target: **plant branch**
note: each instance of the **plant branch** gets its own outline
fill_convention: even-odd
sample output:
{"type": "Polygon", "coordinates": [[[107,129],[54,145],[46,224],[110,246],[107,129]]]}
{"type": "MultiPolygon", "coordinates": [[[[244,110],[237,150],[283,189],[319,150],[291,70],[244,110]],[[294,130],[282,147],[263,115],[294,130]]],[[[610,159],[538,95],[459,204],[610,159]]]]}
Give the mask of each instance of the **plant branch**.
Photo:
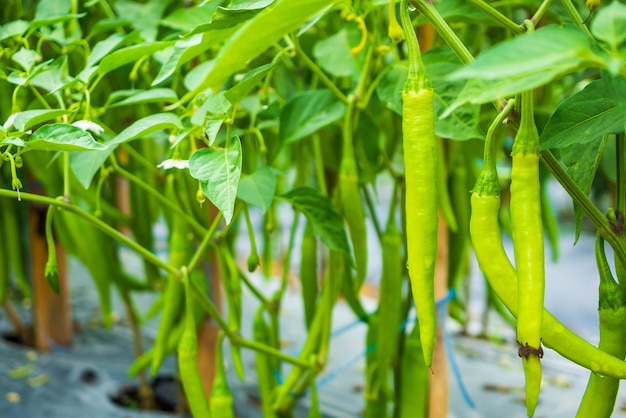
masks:
{"type": "Polygon", "coordinates": [[[549,150],[545,150],[540,153],[541,160],[572,198],[576,204],[578,204],[594,224],[603,238],[611,245],[616,255],[623,264],[626,265],[626,250],[620,239],[612,230],[605,215],[598,209],[580,189],[563,168],[559,162],[549,150]]]}
{"type": "Polygon", "coordinates": [[[514,34],[518,34],[523,32],[522,28],[517,24],[499,11],[491,5],[482,0],[468,0],[468,3],[472,3],[476,7],[489,15],[504,27],[514,33],[514,34]]]}
{"type": "Polygon", "coordinates": [[[561,0],[564,7],[576,25],[583,29],[590,36],[592,35],[584,22],[578,11],[574,5],[571,0],[561,0]]]}
{"type": "MultiPolygon", "coordinates": [[[[22,200],[40,203],[42,204],[55,206],[68,211],[91,223],[97,228],[110,237],[134,251],[148,261],[179,278],[181,272],[176,268],[167,263],[145,248],[120,232],[102,221],[93,215],[74,205],[63,200],[53,198],[30,193],[19,193],[22,200]]],[[[18,193],[10,190],[0,189],[0,197],[4,197],[18,199],[18,193]]]]}

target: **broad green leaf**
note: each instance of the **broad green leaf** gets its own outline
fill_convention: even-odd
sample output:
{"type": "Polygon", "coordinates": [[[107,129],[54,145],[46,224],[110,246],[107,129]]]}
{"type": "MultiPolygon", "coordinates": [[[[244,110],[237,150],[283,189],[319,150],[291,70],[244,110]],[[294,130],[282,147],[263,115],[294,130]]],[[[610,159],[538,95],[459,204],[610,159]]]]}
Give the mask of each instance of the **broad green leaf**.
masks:
{"type": "Polygon", "coordinates": [[[214,115],[213,119],[223,119],[232,106],[225,96],[225,92],[222,91],[207,98],[203,104],[198,108],[191,118],[191,122],[193,125],[202,126],[207,115],[214,115]]]}
{"type": "Polygon", "coordinates": [[[151,0],[141,3],[130,0],[117,0],[113,5],[118,15],[131,20],[131,25],[140,32],[144,40],[149,41],[154,41],[157,35],[159,22],[168,3],[161,0],[151,0]]]}
{"type": "Polygon", "coordinates": [[[399,115],[402,115],[402,93],[407,73],[407,66],[403,64],[394,64],[385,68],[376,87],[376,91],[379,98],[384,105],[399,115]]]}
{"type": "Polygon", "coordinates": [[[276,63],[267,63],[250,71],[243,77],[239,83],[228,90],[224,94],[227,100],[233,104],[239,103],[243,98],[247,96],[252,89],[275,67],[276,63]]]}
{"type": "Polygon", "coordinates": [[[59,151],[71,151],[102,150],[105,146],[95,141],[91,134],[78,127],[68,124],[48,124],[43,126],[33,133],[31,137],[26,143],[27,147],[34,150],[59,151]]]}
{"type": "Polygon", "coordinates": [[[281,143],[286,144],[295,142],[305,137],[334,122],[342,117],[345,111],[345,105],[341,102],[328,90],[311,90],[294,95],[287,103],[282,110],[280,117],[280,137],[281,143]]]}
{"type": "Polygon", "coordinates": [[[109,106],[110,108],[147,103],[164,102],[175,102],[178,98],[174,90],[167,88],[154,88],[156,89],[144,90],[137,90],[136,93],[125,99],[118,102],[116,102],[109,106]]]}
{"type": "Polygon", "coordinates": [[[76,81],[69,76],[68,63],[68,55],[62,55],[51,61],[36,65],[30,77],[31,84],[52,93],[66,87],[76,81]]]}
{"type": "Polygon", "coordinates": [[[15,117],[14,121],[14,125],[17,130],[22,131],[28,130],[30,128],[41,123],[45,122],[70,113],[70,111],[63,109],[37,109],[35,110],[30,110],[18,113],[15,117]]]}
{"type": "Polygon", "coordinates": [[[182,63],[180,62],[182,55],[193,47],[201,46],[201,50],[203,51],[203,35],[198,34],[190,37],[179,40],[173,46],[169,55],[163,64],[155,79],[153,80],[152,85],[157,85],[161,83],[171,76],[182,63]]]}
{"type": "MultiPolygon", "coordinates": [[[[29,29],[34,29],[46,26],[50,26],[59,23],[64,22],[75,19],[79,19],[87,15],[86,13],[74,14],[69,14],[65,14],[51,15],[40,19],[36,19],[30,22],[29,29]]],[[[54,3],[52,2],[44,2],[47,3],[54,3]]]]}
{"type": "Polygon", "coordinates": [[[599,9],[591,23],[591,31],[595,38],[606,43],[613,51],[617,52],[619,47],[626,39],[626,5],[617,1],[613,1],[609,4],[599,9]]]}
{"type": "Polygon", "coordinates": [[[240,141],[238,137],[233,137],[228,147],[224,148],[213,147],[200,149],[192,154],[189,161],[190,175],[200,181],[201,188],[207,197],[222,213],[227,224],[231,222],[234,210],[241,171],[242,157],[240,141]]]}
{"type": "Polygon", "coordinates": [[[34,18],[35,20],[63,14],[68,14],[71,10],[71,0],[57,0],[55,1],[44,1],[38,2],[35,10],[35,14],[34,18]]]}
{"type": "Polygon", "coordinates": [[[70,152],[70,167],[72,171],[77,178],[80,184],[87,190],[90,186],[93,178],[110,155],[113,150],[107,149],[102,151],[82,152],[70,152]]]}
{"type": "Polygon", "coordinates": [[[182,124],[178,116],[172,113],[160,113],[145,117],[135,122],[130,126],[125,129],[112,139],[106,142],[107,148],[112,148],[116,145],[149,135],[150,134],[161,130],[170,129],[182,129],[182,124]]]}
{"type": "Polygon", "coordinates": [[[307,187],[299,187],[281,196],[293,205],[295,209],[304,214],[308,220],[313,226],[315,232],[329,249],[340,251],[347,255],[351,254],[343,220],[336,210],[329,198],[315,189],[307,187]]]}
{"type": "Polygon", "coordinates": [[[160,24],[167,27],[184,32],[190,32],[196,27],[210,21],[219,3],[220,2],[210,2],[209,4],[201,5],[203,6],[178,8],[164,18],[160,20],[160,24]]]}
{"type": "Polygon", "coordinates": [[[29,28],[29,22],[22,20],[16,20],[14,21],[8,22],[0,27],[0,41],[14,37],[23,35],[29,28]]]}
{"type": "MultiPolygon", "coordinates": [[[[607,137],[604,136],[595,141],[586,143],[585,145],[578,144],[565,148],[561,150],[561,157],[566,167],[566,171],[586,196],[589,196],[592,184],[606,144],[607,137]]],[[[580,235],[583,215],[583,211],[578,205],[574,204],[574,208],[576,224],[576,232],[575,243],[580,235]]]]}
{"type": "Polygon", "coordinates": [[[328,6],[337,2],[339,0],[302,0],[298,1],[288,0],[277,0],[241,26],[219,51],[211,71],[207,73],[202,83],[194,89],[193,94],[211,88],[215,89],[220,87],[232,74],[238,71],[253,59],[260,55],[283,36],[297,29],[311,17],[328,6]]]}
{"type": "Polygon", "coordinates": [[[571,145],[598,141],[602,135],[623,131],[626,120],[626,114],[618,109],[613,100],[608,97],[603,80],[595,80],[589,84],[582,90],[561,102],[549,120],[540,136],[541,149],[569,147],[571,145]]]}
{"type": "Polygon", "coordinates": [[[26,71],[30,71],[36,61],[37,57],[37,53],[33,50],[22,47],[22,48],[12,55],[11,58],[14,62],[18,64],[26,71]]]}
{"type": "Polygon", "coordinates": [[[0,139],[0,144],[7,144],[14,145],[18,147],[26,147],[26,144],[23,139],[17,137],[9,136],[10,137],[6,137],[1,140],[0,139]]]}
{"type": "Polygon", "coordinates": [[[167,47],[173,45],[174,42],[170,41],[164,41],[162,42],[147,42],[120,49],[103,58],[98,68],[98,73],[102,75],[128,64],[135,62],[146,55],[150,55],[167,47]]]}
{"type": "Polygon", "coordinates": [[[457,100],[448,111],[465,103],[483,103],[500,98],[513,95],[529,89],[538,87],[569,73],[588,67],[605,68],[605,59],[590,37],[577,27],[548,25],[532,33],[528,33],[500,43],[480,54],[475,61],[448,76],[450,80],[468,80],[468,84],[457,100]]]}
{"type": "Polygon", "coordinates": [[[237,197],[241,200],[251,205],[259,207],[264,214],[271,204],[276,190],[276,176],[273,170],[267,166],[262,166],[250,175],[243,175],[239,183],[239,188],[237,192],[237,197]]]}
{"type": "Polygon", "coordinates": [[[93,47],[87,61],[86,68],[91,67],[95,65],[102,59],[120,46],[124,42],[132,35],[125,35],[118,33],[113,33],[107,38],[103,40],[96,43],[93,47]]]}
{"type": "Polygon", "coordinates": [[[319,65],[330,74],[339,77],[358,77],[360,71],[356,60],[351,51],[351,46],[348,39],[348,32],[345,28],[335,34],[324,39],[318,41],[313,48],[313,53],[319,65]]]}

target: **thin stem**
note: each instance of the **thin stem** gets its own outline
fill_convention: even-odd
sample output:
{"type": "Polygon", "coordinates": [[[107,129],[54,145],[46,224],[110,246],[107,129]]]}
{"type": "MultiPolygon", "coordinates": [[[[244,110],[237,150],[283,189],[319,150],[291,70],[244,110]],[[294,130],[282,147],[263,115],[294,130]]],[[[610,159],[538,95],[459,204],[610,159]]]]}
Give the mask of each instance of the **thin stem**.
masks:
{"type": "Polygon", "coordinates": [[[240,277],[243,282],[257,299],[258,299],[263,306],[268,306],[269,302],[267,298],[263,294],[250,280],[247,275],[242,269],[238,268],[239,273],[240,277]]]}
{"type": "Polygon", "coordinates": [[[375,229],[379,239],[382,239],[383,232],[378,219],[376,215],[377,211],[375,207],[370,193],[368,187],[361,187],[366,204],[370,212],[371,218],[375,229]]]}
{"type": "Polygon", "coordinates": [[[297,38],[294,38],[294,42],[297,54],[305,63],[308,68],[329,88],[338,99],[344,103],[348,104],[348,99],[328,76],[306,55],[300,46],[297,38]]]}
{"type": "Polygon", "coordinates": [[[591,37],[591,33],[585,24],[577,9],[574,5],[571,0],[561,0],[564,7],[576,25],[583,29],[591,37]]]}
{"type": "Polygon", "coordinates": [[[63,196],[66,201],[70,201],[70,163],[69,152],[65,151],[63,154],[63,196]]]}
{"type": "Polygon", "coordinates": [[[145,182],[140,178],[127,171],[116,163],[114,163],[113,167],[116,172],[141,188],[161,204],[166,207],[178,216],[182,217],[195,231],[200,236],[204,236],[208,230],[186,212],[181,209],[175,202],[169,199],[164,195],[153,188],[152,186],[145,182]]]}
{"type": "Polygon", "coordinates": [[[489,127],[488,130],[485,141],[484,166],[489,168],[495,170],[496,166],[495,155],[495,132],[506,118],[512,109],[515,103],[514,98],[507,101],[506,105],[497,116],[489,127]]]}
{"type": "Polygon", "coordinates": [[[213,242],[212,240],[219,225],[222,219],[222,213],[218,212],[215,217],[210,227],[206,233],[202,241],[196,250],[192,258],[187,266],[188,270],[191,271],[196,267],[200,260],[202,256],[213,242]]]}
{"type": "Polygon", "coordinates": [[[581,190],[562,167],[559,162],[549,150],[545,150],[540,153],[541,160],[572,198],[576,204],[578,204],[594,224],[603,238],[612,246],[616,255],[625,266],[626,264],[626,250],[620,239],[612,230],[605,215],[600,212],[599,210],[581,190]]]}
{"type": "MultiPolygon", "coordinates": [[[[68,211],[91,223],[97,228],[115,240],[131,249],[148,261],[179,278],[181,272],[176,268],[167,263],[145,248],[115,229],[94,216],[75,205],[62,200],[40,195],[29,193],[20,193],[22,199],[28,201],[35,202],[51,206],[55,206],[68,211]]],[[[16,199],[19,193],[0,188],[0,197],[4,197],[16,199]]]]}
{"type": "Polygon", "coordinates": [[[141,165],[156,176],[161,177],[163,176],[162,172],[152,163],[133,147],[128,144],[129,143],[125,143],[120,146],[132,157],[132,161],[140,163],[141,165]]]}
{"type": "Polygon", "coordinates": [[[307,361],[302,359],[291,356],[279,350],[264,344],[238,337],[233,343],[259,352],[267,354],[285,362],[308,369],[311,368],[311,364],[307,361]]]}
{"type": "Polygon", "coordinates": [[[616,198],[616,209],[620,216],[626,216],[626,141],[624,132],[618,133],[615,138],[616,142],[616,181],[617,185],[616,198]]]}
{"type": "Polygon", "coordinates": [[[496,9],[491,5],[482,0],[468,0],[468,3],[472,3],[476,7],[489,15],[504,27],[509,30],[515,34],[518,34],[522,32],[521,27],[513,21],[496,9]]]}
{"type": "Polygon", "coordinates": [[[541,19],[547,10],[552,1],[553,0],[544,0],[533,16],[530,20],[536,25],[541,19]]]}
{"type": "Polygon", "coordinates": [[[439,34],[455,53],[464,64],[474,61],[474,58],[465,45],[458,37],[430,2],[425,0],[409,0],[417,9],[421,13],[426,17],[435,28],[439,34]]]}

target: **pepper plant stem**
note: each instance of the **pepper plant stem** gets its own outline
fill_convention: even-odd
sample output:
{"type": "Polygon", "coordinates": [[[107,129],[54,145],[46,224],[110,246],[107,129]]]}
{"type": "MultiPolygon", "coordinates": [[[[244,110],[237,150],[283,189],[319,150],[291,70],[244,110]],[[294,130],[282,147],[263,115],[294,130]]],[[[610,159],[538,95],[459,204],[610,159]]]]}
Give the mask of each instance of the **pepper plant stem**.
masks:
{"type": "Polygon", "coordinates": [[[612,230],[605,216],[599,210],[580,189],[562,167],[559,162],[549,150],[542,150],[539,158],[578,205],[582,208],[583,212],[587,215],[598,229],[603,238],[611,245],[620,261],[626,266],[626,250],[619,238],[612,230]]]}
{"type": "Polygon", "coordinates": [[[509,30],[515,34],[518,34],[522,32],[522,28],[517,24],[499,11],[491,5],[482,0],[468,0],[468,4],[469,2],[479,9],[488,14],[499,23],[504,27],[509,30]]]}

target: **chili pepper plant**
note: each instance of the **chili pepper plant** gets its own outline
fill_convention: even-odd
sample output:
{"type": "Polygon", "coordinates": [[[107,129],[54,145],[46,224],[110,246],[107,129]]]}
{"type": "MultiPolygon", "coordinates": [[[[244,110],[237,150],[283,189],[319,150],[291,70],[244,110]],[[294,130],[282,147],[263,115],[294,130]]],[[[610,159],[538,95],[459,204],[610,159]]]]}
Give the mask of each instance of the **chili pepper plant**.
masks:
{"type": "Polygon", "coordinates": [[[148,379],[159,373],[165,358],[175,355],[189,410],[196,417],[233,416],[233,398],[224,366],[226,359],[243,379],[242,350],[253,350],[263,417],[291,417],[300,396],[310,392],[310,416],[321,416],[316,381],[328,365],[334,307],[342,299],[368,328],[364,380],[365,416],[443,416],[447,407],[428,398],[441,368],[441,329],[449,318],[466,325],[467,280],[471,257],[475,256],[488,284],[488,303],[514,327],[517,339],[508,342],[524,371],[527,416],[541,410],[542,358],[559,355],[590,370],[590,380],[577,416],[611,416],[620,379],[625,378],[626,204],[626,5],[623,1],[524,0],[505,2],[478,0],[191,0],[183,2],[156,0],[4,0],[0,18],[0,304],[22,342],[54,336],[43,315],[22,315],[26,306],[37,312],[55,308],[54,297],[69,298],[65,257],[76,257],[88,270],[99,298],[101,326],[112,326],[112,292],[120,295],[135,339],[135,361],[129,361],[129,375],[138,377],[142,406],[154,404],[148,379]],[[578,336],[543,307],[546,250],[558,259],[559,219],[546,189],[556,182],[571,198],[577,240],[586,216],[597,237],[598,287],[601,342],[598,347],[578,336]],[[294,286],[301,292],[306,339],[298,354],[288,353],[281,345],[281,309],[287,289],[294,286]],[[121,248],[136,253],[144,262],[141,274],[129,273],[118,256],[121,248]],[[152,347],[142,343],[142,323],[160,313],[158,332],[152,347]],[[242,327],[244,291],[257,299],[252,330],[242,327]],[[366,309],[362,303],[363,289],[379,281],[378,308],[366,309]],[[167,227],[167,257],[156,256],[155,226],[167,227]],[[157,302],[148,310],[138,307],[133,298],[148,291],[157,302]],[[215,353],[218,364],[208,371],[199,367],[197,358],[215,353]],[[504,252],[501,229],[513,237],[514,261],[504,252]],[[590,198],[592,193],[610,195],[610,207],[602,207],[590,198]],[[211,324],[216,336],[208,346],[203,335],[211,324]],[[258,280],[278,283],[269,293],[258,280]],[[612,247],[613,259],[606,259],[605,245],[612,247]],[[446,309],[434,302],[447,299],[446,309]]]}

